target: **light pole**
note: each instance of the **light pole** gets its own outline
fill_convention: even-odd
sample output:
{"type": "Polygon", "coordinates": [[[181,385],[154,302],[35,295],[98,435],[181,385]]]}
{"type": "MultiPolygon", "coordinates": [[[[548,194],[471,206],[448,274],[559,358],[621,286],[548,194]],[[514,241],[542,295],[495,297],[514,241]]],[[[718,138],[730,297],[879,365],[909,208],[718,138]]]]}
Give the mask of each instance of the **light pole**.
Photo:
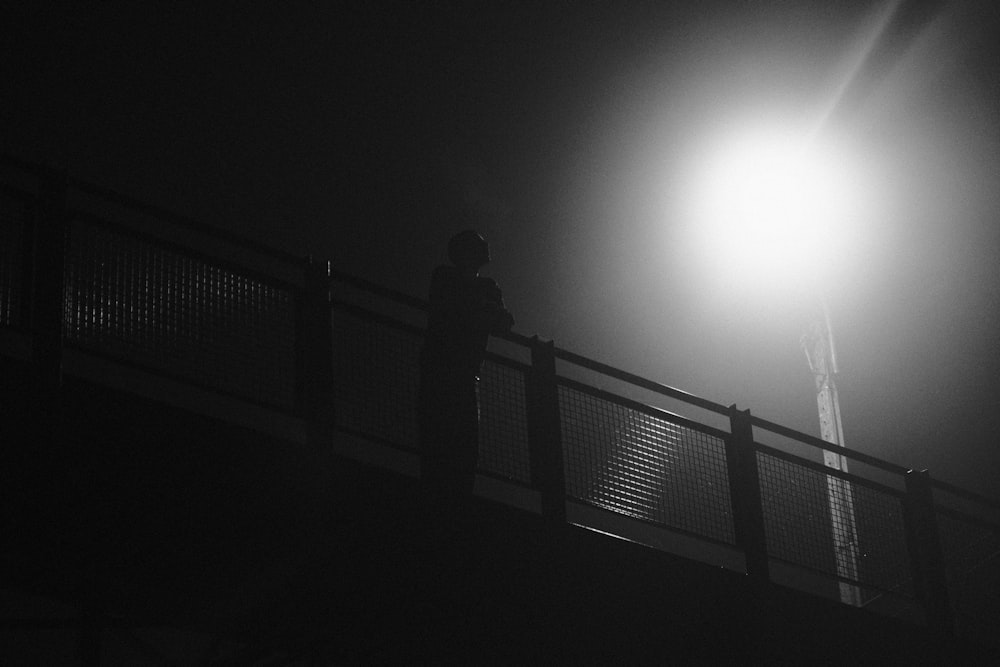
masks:
{"type": "MultiPolygon", "coordinates": [[[[694,193],[691,214],[702,241],[707,245],[707,255],[717,260],[716,274],[724,279],[727,289],[753,282],[773,299],[774,288],[791,283],[801,288],[807,276],[817,277],[824,263],[834,257],[846,234],[845,223],[858,203],[848,167],[834,150],[822,145],[814,131],[773,126],[722,138],[705,159],[694,193]]],[[[847,460],[839,450],[845,446],[836,384],[837,362],[828,309],[821,300],[820,313],[814,317],[801,339],[814,377],[822,440],[836,446],[822,453],[826,467],[847,474],[847,460]]],[[[841,602],[859,607],[862,601],[858,586],[849,582],[858,581],[858,538],[851,484],[837,475],[826,475],[826,483],[830,523],[841,602]]],[[[822,281],[806,292],[824,292],[822,281]]]]}
{"type": "MultiPolygon", "coordinates": [[[[801,340],[810,368],[814,375],[821,436],[823,440],[843,449],[845,445],[836,381],[838,370],[836,352],[828,307],[821,301],[821,313],[813,319],[801,340]]],[[[853,491],[850,482],[832,475],[826,477],[832,536],[837,573],[841,579],[858,580],[858,538],[854,508],[853,491]]],[[[859,587],[841,580],[839,584],[841,601],[852,606],[861,606],[861,595],[859,587]]],[[[847,474],[848,470],[846,457],[836,450],[823,450],[824,465],[847,474]]]]}

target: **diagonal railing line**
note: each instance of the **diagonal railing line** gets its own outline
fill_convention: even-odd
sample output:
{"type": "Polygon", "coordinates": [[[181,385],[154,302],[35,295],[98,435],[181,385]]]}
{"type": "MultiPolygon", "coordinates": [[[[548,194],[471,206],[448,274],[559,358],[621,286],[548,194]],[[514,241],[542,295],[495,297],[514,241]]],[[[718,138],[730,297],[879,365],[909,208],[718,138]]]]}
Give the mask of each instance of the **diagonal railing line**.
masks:
{"type": "MultiPolygon", "coordinates": [[[[758,417],[752,416],[752,422],[754,426],[797,441],[803,444],[809,445],[819,449],[828,449],[831,444],[821,439],[758,417]]],[[[839,448],[838,453],[846,457],[898,475],[906,474],[909,468],[888,462],[865,453],[845,448],[839,448]]]]}

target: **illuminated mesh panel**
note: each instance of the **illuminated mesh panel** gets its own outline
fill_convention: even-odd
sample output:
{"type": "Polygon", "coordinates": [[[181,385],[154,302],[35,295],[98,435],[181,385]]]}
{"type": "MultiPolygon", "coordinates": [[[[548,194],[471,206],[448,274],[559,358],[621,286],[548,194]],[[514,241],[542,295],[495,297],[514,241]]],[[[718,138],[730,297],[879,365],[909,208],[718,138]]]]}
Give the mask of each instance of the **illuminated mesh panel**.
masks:
{"type": "Polygon", "coordinates": [[[671,422],[663,415],[644,412],[567,387],[559,386],[559,399],[567,494],[571,498],[624,515],[693,533],[727,543],[734,542],[724,443],[721,439],[671,422]]]}
{"type": "Polygon", "coordinates": [[[336,308],[333,314],[333,355],[335,407],[335,418],[338,427],[408,449],[417,449],[417,400],[419,380],[418,361],[421,335],[336,308]]]}
{"type": "Polygon", "coordinates": [[[75,345],[205,386],[262,403],[289,409],[295,405],[295,304],[292,292],[190,255],[98,226],[73,222],[68,236],[65,274],[64,321],[66,339],[75,345]]]}
{"type": "Polygon", "coordinates": [[[950,598],[954,614],[956,630],[959,635],[972,638],[987,638],[995,642],[997,629],[1000,625],[1000,530],[994,530],[938,512],[937,517],[938,529],[944,558],[950,598]]]}
{"type": "Polygon", "coordinates": [[[525,393],[525,380],[526,372],[523,368],[487,360],[484,365],[479,386],[480,407],[479,470],[527,484],[531,483],[530,459],[527,429],[527,411],[525,393]]]}
{"type": "Polygon", "coordinates": [[[896,496],[843,480],[762,452],[757,453],[768,552],[771,556],[837,577],[841,577],[862,583],[862,601],[878,594],[875,589],[912,597],[912,583],[900,499],[896,496]],[[852,557],[850,544],[858,545],[852,557]],[[838,552],[837,543],[844,546],[838,552]]]}
{"type": "Polygon", "coordinates": [[[0,326],[17,326],[21,324],[22,290],[22,241],[27,213],[24,204],[8,197],[0,195],[0,326]]]}

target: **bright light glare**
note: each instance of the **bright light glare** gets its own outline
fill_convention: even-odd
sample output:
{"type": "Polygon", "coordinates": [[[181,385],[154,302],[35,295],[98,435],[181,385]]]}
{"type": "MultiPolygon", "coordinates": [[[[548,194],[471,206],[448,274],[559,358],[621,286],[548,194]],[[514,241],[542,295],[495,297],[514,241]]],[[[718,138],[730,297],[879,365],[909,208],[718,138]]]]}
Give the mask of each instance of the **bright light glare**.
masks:
{"type": "Polygon", "coordinates": [[[709,256],[717,260],[717,269],[755,282],[808,281],[816,270],[841,250],[856,212],[857,198],[852,186],[852,174],[842,158],[807,134],[784,130],[756,130],[729,136],[707,152],[697,176],[692,213],[694,223],[709,256]]]}

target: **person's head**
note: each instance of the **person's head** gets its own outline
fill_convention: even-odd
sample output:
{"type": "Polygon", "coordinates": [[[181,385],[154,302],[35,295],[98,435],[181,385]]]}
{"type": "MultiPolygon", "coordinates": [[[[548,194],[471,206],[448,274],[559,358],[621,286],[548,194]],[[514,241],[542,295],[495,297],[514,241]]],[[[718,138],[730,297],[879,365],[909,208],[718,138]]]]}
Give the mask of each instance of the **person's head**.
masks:
{"type": "Polygon", "coordinates": [[[450,261],[459,268],[467,268],[477,272],[481,267],[490,262],[489,246],[486,240],[474,230],[466,230],[453,235],[448,243],[448,256],[450,261]]]}

